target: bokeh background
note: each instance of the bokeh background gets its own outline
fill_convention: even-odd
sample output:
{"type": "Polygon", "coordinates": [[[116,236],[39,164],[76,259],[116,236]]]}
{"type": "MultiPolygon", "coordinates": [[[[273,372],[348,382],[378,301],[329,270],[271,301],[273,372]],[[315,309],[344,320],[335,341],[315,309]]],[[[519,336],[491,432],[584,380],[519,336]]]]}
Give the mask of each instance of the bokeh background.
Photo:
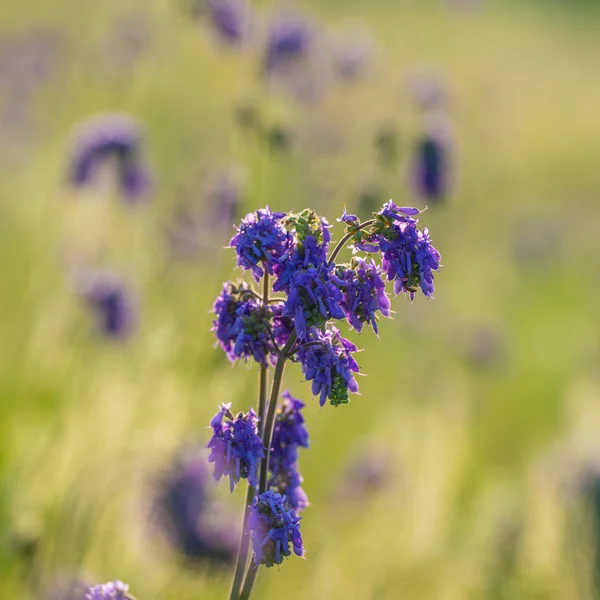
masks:
{"type": "MultiPolygon", "coordinates": [[[[600,525],[600,268],[600,154],[600,10],[597,2],[569,0],[480,1],[328,0],[283,5],[267,1],[251,3],[252,25],[241,41],[225,37],[201,0],[133,0],[16,2],[0,1],[0,466],[0,598],[81,599],[70,587],[121,578],[139,600],[226,598],[231,570],[203,550],[190,557],[168,530],[168,487],[193,449],[200,482],[209,419],[223,400],[245,410],[256,396],[257,369],[230,366],[212,338],[210,309],[223,281],[233,276],[234,257],[225,247],[235,219],[266,203],[278,211],[313,207],[334,223],[344,206],[365,216],[384,201],[429,208],[421,217],[443,257],[434,300],[396,298],[394,319],[381,322],[379,340],[370,331],[348,335],[363,348],[361,392],[348,406],[319,408],[296,365],[287,370],[285,385],[305,401],[312,446],[300,458],[310,505],[302,519],[307,561],[291,558],[278,570],[260,571],[256,598],[439,599],[591,599],[599,597],[600,525]],[[132,114],[143,129],[143,154],[152,173],[152,190],[139,202],[126,202],[107,171],[95,186],[73,186],[68,177],[77,125],[92,116],[115,112],[132,114]],[[311,50],[289,70],[267,79],[261,64],[269,28],[282,9],[311,23],[311,50]],[[422,198],[411,178],[418,143],[433,125],[444,130],[449,190],[439,198],[422,198]],[[119,281],[132,321],[124,335],[105,332],[80,282],[108,274],[119,281]]],[[[237,536],[244,494],[198,484],[211,499],[210,526],[237,536]]]]}

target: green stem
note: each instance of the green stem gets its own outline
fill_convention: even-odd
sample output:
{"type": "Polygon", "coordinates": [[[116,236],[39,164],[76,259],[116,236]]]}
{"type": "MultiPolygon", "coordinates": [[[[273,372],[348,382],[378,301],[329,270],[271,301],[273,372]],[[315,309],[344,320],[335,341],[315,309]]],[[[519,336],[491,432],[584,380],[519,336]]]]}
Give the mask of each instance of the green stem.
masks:
{"type": "Polygon", "coordinates": [[[359,226],[351,232],[346,234],[338,243],[334,249],[329,259],[328,264],[332,264],[339,253],[342,249],[345,243],[354,235],[359,231],[372,224],[377,220],[371,219],[366,221],[359,226]]]}
{"type": "MultiPolygon", "coordinates": [[[[289,352],[296,340],[296,334],[294,330],[284,347],[279,355],[274,374],[265,424],[262,434],[263,446],[265,451],[265,455],[261,462],[260,475],[260,479],[258,495],[262,494],[267,489],[270,450],[277,407],[283,376],[285,364],[289,352]]],[[[258,566],[252,561],[245,579],[242,593],[239,600],[247,600],[250,596],[257,572],[258,566]]],[[[235,600],[231,596],[229,600],[235,600]]]]}
{"type": "Polygon", "coordinates": [[[260,481],[258,493],[259,495],[266,491],[267,485],[269,457],[277,406],[282,382],[285,364],[289,352],[296,340],[296,334],[293,330],[286,344],[279,355],[275,369],[265,424],[263,431],[263,446],[265,451],[265,455],[261,462],[261,466],[260,481]]]}
{"type": "MultiPolygon", "coordinates": [[[[230,595],[230,600],[238,600],[238,598],[243,581],[248,559],[250,537],[247,530],[247,526],[249,514],[254,495],[254,488],[248,484],[248,486],[238,553],[230,595]]],[[[266,364],[260,364],[258,409],[259,417],[258,425],[259,435],[262,433],[262,426],[266,410],[266,403],[268,380],[268,370],[266,364]]],[[[268,305],[270,288],[269,285],[269,276],[265,269],[265,274],[263,280],[263,294],[262,299],[264,307],[268,305]]]]}
{"type": "Polygon", "coordinates": [[[248,557],[250,538],[247,531],[247,525],[250,509],[254,495],[254,488],[248,485],[242,528],[239,545],[238,555],[229,600],[238,600],[239,595],[243,580],[248,557]]]}
{"type": "Polygon", "coordinates": [[[251,594],[252,588],[254,584],[258,570],[258,565],[252,562],[247,575],[239,600],[248,600],[251,594]]]}

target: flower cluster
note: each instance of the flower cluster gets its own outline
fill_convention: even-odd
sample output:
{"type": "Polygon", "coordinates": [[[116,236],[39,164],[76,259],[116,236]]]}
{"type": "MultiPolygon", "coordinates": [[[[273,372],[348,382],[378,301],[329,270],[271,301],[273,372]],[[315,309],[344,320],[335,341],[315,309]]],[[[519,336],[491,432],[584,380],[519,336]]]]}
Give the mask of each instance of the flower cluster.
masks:
{"type": "Polygon", "coordinates": [[[243,41],[248,34],[248,27],[251,16],[246,4],[241,0],[209,0],[208,4],[211,21],[215,31],[224,42],[234,45],[243,41]]]}
{"type": "Polygon", "coordinates": [[[284,557],[291,555],[290,544],[292,545],[294,553],[298,556],[304,556],[304,550],[299,523],[300,519],[294,511],[288,508],[284,496],[269,489],[254,499],[248,520],[248,527],[250,532],[254,554],[254,560],[256,564],[263,564],[268,567],[281,564],[284,557]]]}
{"type": "Polygon", "coordinates": [[[376,216],[376,224],[363,236],[363,240],[355,246],[361,251],[382,252],[382,267],[387,276],[388,281],[394,281],[394,294],[408,293],[412,301],[419,286],[426,297],[432,297],[434,290],[434,280],[433,271],[439,270],[441,257],[439,253],[432,244],[427,229],[419,230],[417,226],[418,221],[412,217],[420,212],[415,208],[398,207],[390,200],[376,216]]]}
{"type": "Polygon", "coordinates": [[[364,323],[371,325],[374,331],[378,334],[377,319],[377,312],[390,317],[390,303],[385,290],[385,284],[381,276],[382,272],[372,259],[353,258],[351,265],[339,265],[336,270],[336,283],[342,291],[342,299],[340,304],[349,324],[358,332],[362,330],[364,323]]]}
{"type": "Polygon", "coordinates": [[[276,315],[280,318],[282,307],[263,306],[252,293],[248,285],[243,282],[235,283],[227,281],[212,307],[216,316],[212,328],[223,350],[231,362],[241,359],[253,358],[257,363],[266,364],[268,358],[274,354],[275,350],[274,342],[284,334],[280,330],[276,336],[273,331],[276,327],[274,320],[276,315]]]}
{"type": "Polygon", "coordinates": [[[127,600],[132,597],[128,594],[129,586],[120,581],[116,581],[98,585],[88,589],[85,596],[85,600],[127,600]]]}
{"type": "Polygon", "coordinates": [[[264,274],[264,268],[272,276],[276,265],[284,261],[293,249],[293,238],[281,222],[286,213],[276,212],[274,213],[267,207],[248,214],[243,220],[237,233],[230,241],[230,247],[235,248],[238,259],[236,264],[245,270],[251,270],[253,277],[257,282],[264,274]]]}
{"type": "Polygon", "coordinates": [[[304,424],[304,418],[301,411],[304,407],[304,403],[294,397],[286,390],[282,395],[283,400],[279,406],[272,438],[269,464],[270,476],[268,487],[286,496],[289,506],[296,511],[301,510],[307,506],[309,500],[301,487],[303,480],[298,469],[298,451],[300,447],[308,448],[308,433],[304,424]]]}
{"type": "Polygon", "coordinates": [[[247,215],[230,244],[236,250],[238,266],[251,272],[257,282],[267,273],[274,277],[263,281],[261,293],[244,282],[226,284],[214,305],[213,331],[230,360],[252,359],[261,365],[259,413],[264,422],[261,441],[258,435],[257,416],[252,409],[235,417],[230,411],[230,404],[224,404],[212,421],[213,436],[209,444],[216,481],[228,474],[232,490],[240,478],[247,478],[255,493],[245,525],[251,536],[255,564],[270,566],[280,563],[293,552],[303,557],[304,552],[297,512],[309,505],[298,466],[299,448],[307,448],[309,438],[302,412],[304,404],[286,391],[277,405],[285,360],[299,363],[305,379],[312,382],[312,393],[323,407],[328,400],[333,407],[348,403],[350,394],[360,391],[355,376],[361,371],[353,355],[359,350],[352,342],[342,336],[333,321],[347,321],[352,329],[361,333],[366,323],[378,335],[378,318],[392,313],[385,283],[393,280],[395,293],[405,292],[413,299],[418,287],[427,298],[434,293],[434,272],[440,268],[440,255],[431,243],[427,230],[418,228],[418,208],[400,207],[389,201],[370,220],[363,223],[357,216],[344,212],[339,220],[345,227],[344,236],[329,254],[330,224],[311,209],[285,214],[263,209],[247,215]],[[346,242],[354,253],[348,263],[335,263],[346,242]],[[264,384],[271,367],[275,367],[269,403],[264,384]]]}
{"type": "Polygon", "coordinates": [[[258,480],[258,466],[264,455],[264,448],[259,436],[257,427],[258,419],[254,410],[250,409],[246,414],[240,413],[234,417],[230,410],[231,403],[222,405],[220,410],[212,419],[210,425],[213,430],[213,435],[207,447],[211,450],[208,461],[214,463],[213,477],[218,482],[223,475],[229,476],[231,492],[241,478],[247,479],[250,486],[256,487],[258,480]]]}
{"type": "Polygon", "coordinates": [[[347,403],[349,399],[349,392],[358,393],[358,385],[352,373],[359,373],[359,366],[351,354],[357,351],[357,347],[348,340],[340,336],[339,330],[330,325],[327,329],[321,330],[314,328],[310,330],[305,342],[299,346],[297,359],[300,363],[305,377],[308,381],[312,381],[312,391],[315,396],[319,396],[320,405],[324,406],[328,398],[333,406],[347,403]]]}

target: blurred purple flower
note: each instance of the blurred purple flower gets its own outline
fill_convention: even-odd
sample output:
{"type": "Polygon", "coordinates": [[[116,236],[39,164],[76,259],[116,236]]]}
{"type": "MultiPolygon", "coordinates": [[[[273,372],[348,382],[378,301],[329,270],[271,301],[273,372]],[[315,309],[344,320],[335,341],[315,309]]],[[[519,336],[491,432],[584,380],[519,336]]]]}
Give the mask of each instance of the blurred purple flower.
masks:
{"type": "Polygon", "coordinates": [[[191,560],[207,561],[218,564],[231,564],[235,558],[238,533],[230,528],[215,526],[211,495],[212,481],[206,456],[202,453],[195,453],[178,459],[173,467],[160,483],[158,498],[158,506],[160,521],[169,539],[175,548],[179,550],[184,557],[191,560]]]}
{"type": "Polygon", "coordinates": [[[280,15],[271,25],[269,29],[264,58],[264,69],[267,74],[271,74],[277,71],[284,71],[294,62],[306,57],[311,45],[314,33],[313,28],[307,20],[301,17],[292,15],[280,15]]]}
{"type": "Polygon", "coordinates": [[[238,44],[246,39],[249,33],[251,19],[251,15],[247,3],[243,0],[208,0],[210,21],[215,31],[224,42],[234,45],[238,44]]]}
{"type": "Polygon", "coordinates": [[[93,185],[98,171],[108,161],[114,161],[117,172],[117,184],[124,200],[132,204],[147,198],[152,188],[151,177],[149,168],[142,156],[142,134],[140,124],[130,116],[122,114],[108,114],[92,117],[78,126],[70,159],[69,180],[74,187],[85,187],[93,185]]]}
{"type": "Polygon", "coordinates": [[[439,201],[448,193],[448,155],[449,151],[447,146],[441,138],[425,136],[418,143],[415,150],[414,167],[414,182],[416,190],[422,197],[434,201],[439,201]]]}
{"type": "Polygon", "coordinates": [[[300,519],[293,510],[289,509],[284,496],[269,490],[254,498],[248,521],[248,525],[251,537],[254,554],[254,562],[258,565],[263,564],[268,567],[281,564],[284,558],[291,555],[290,543],[296,556],[303,557],[305,552],[300,531],[300,519]]]}
{"type": "Polygon", "coordinates": [[[78,293],[93,310],[97,323],[99,331],[111,339],[124,339],[130,336],[133,332],[137,323],[137,307],[131,290],[124,280],[112,273],[104,271],[91,271],[79,276],[77,283],[78,293]]]}
{"type": "Polygon", "coordinates": [[[85,600],[127,600],[132,597],[128,594],[129,586],[120,581],[116,581],[98,585],[88,589],[85,596],[85,600]]]}

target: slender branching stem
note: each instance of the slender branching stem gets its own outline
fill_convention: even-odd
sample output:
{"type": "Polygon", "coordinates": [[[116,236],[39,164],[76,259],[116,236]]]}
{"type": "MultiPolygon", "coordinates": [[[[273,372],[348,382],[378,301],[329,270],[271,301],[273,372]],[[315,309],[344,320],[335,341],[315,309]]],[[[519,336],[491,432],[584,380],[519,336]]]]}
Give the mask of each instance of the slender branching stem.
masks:
{"type": "Polygon", "coordinates": [[[247,575],[239,600],[249,600],[251,593],[256,577],[258,570],[258,565],[252,562],[247,575]]]}
{"type": "MultiPolygon", "coordinates": [[[[258,413],[259,419],[258,425],[259,431],[259,435],[262,435],[262,431],[266,409],[267,389],[268,384],[267,369],[267,364],[260,364],[259,397],[258,413]]],[[[268,306],[270,290],[269,283],[269,275],[265,268],[265,273],[263,279],[263,294],[262,298],[263,306],[268,306]]]]}
{"type": "Polygon", "coordinates": [[[296,340],[296,334],[294,330],[278,357],[273,379],[267,414],[263,430],[263,446],[265,451],[265,455],[261,462],[261,467],[259,489],[258,493],[261,494],[266,491],[267,486],[269,457],[278,400],[282,382],[285,364],[289,351],[293,346],[296,340]]]}
{"type": "MultiPolygon", "coordinates": [[[[232,585],[230,596],[230,600],[238,600],[248,559],[250,539],[247,530],[247,526],[250,509],[254,495],[254,488],[248,484],[246,500],[237,560],[232,585]]],[[[259,417],[258,426],[260,435],[262,434],[262,430],[266,409],[266,404],[268,381],[268,368],[266,363],[260,365],[258,411],[259,417]]],[[[269,275],[266,271],[263,280],[263,295],[261,299],[265,307],[268,304],[270,291],[269,282],[269,275]]]]}
{"type": "MultiPolygon", "coordinates": [[[[296,339],[296,334],[293,330],[286,344],[279,354],[273,378],[269,402],[266,419],[262,433],[263,444],[265,455],[261,462],[260,475],[260,479],[258,496],[267,490],[269,459],[277,405],[282,382],[285,364],[289,352],[295,343],[296,339]]],[[[238,600],[247,600],[250,596],[257,572],[258,566],[252,561],[247,573],[242,592],[238,600]]],[[[234,600],[232,596],[229,600],[234,600]]]]}
{"type": "Polygon", "coordinates": [[[341,250],[349,239],[351,238],[359,231],[374,223],[375,223],[376,219],[371,219],[361,224],[351,232],[346,234],[338,243],[334,249],[329,259],[328,264],[332,264],[341,250]]]}

